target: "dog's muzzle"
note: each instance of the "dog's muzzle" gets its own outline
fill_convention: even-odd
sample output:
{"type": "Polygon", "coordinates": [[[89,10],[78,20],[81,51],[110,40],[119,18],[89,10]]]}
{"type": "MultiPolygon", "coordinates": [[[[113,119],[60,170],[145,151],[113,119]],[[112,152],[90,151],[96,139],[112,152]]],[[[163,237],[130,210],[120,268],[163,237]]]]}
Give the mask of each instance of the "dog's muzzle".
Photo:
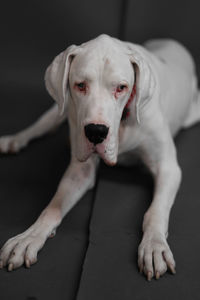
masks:
{"type": "Polygon", "coordinates": [[[108,134],[109,128],[106,126],[102,124],[89,124],[84,127],[85,133],[86,136],[89,141],[95,145],[98,144],[102,143],[106,138],[108,134]]]}

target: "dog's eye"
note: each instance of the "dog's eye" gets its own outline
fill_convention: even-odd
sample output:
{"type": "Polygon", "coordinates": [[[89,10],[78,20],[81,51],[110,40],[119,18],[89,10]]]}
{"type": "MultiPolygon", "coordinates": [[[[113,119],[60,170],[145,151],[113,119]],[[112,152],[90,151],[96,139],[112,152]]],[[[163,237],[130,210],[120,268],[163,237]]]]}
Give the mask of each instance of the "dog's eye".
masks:
{"type": "Polygon", "coordinates": [[[86,83],[84,82],[79,82],[81,83],[77,83],[75,84],[76,88],[78,88],[79,91],[84,92],[86,91],[86,83]]]}
{"type": "Polygon", "coordinates": [[[117,88],[117,93],[121,93],[122,92],[126,89],[127,89],[127,86],[122,84],[120,85],[118,85],[117,88]]]}

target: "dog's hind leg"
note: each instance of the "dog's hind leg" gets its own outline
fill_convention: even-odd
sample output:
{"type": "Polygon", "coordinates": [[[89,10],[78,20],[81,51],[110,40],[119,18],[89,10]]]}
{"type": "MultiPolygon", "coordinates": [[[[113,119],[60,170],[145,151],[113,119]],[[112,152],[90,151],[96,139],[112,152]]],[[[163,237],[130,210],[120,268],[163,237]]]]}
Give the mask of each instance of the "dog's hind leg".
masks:
{"type": "Polygon", "coordinates": [[[3,153],[14,153],[19,151],[26,146],[33,139],[41,136],[60,125],[66,118],[66,113],[64,113],[62,117],[58,115],[58,110],[57,105],[55,105],[52,107],[46,112],[33,124],[27,128],[17,133],[12,135],[2,136],[0,139],[0,152],[3,153]]]}

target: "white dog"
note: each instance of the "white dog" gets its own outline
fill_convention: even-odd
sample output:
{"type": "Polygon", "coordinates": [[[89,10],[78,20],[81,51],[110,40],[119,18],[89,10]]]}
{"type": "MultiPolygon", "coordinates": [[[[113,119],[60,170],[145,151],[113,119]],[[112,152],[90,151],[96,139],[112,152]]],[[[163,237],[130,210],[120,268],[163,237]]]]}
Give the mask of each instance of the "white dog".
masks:
{"type": "Polygon", "coordinates": [[[199,93],[193,60],[187,50],[177,42],[170,40],[153,40],[148,42],[143,46],[121,41],[106,35],[102,35],[79,46],[71,46],[56,57],[48,68],[45,75],[46,88],[57,104],[47,112],[34,124],[28,128],[14,135],[2,137],[0,141],[0,152],[16,152],[28,144],[31,139],[38,137],[51,130],[67,118],[70,126],[71,154],[71,162],[58,187],[56,194],[34,224],[24,232],[8,240],[1,250],[0,259],[0,267],[7,266],[9,271],[19,267],[24,264],[28,267],[37,261],[37,253],[43,246],[47,238],[54,235],[56,229],[64,217],[79,200],[86,191],[94,186],[95,180],[95,173],[100,156],[106,164],[113,166],[119,161],[124,162],[128,152],[128,158],[137,151],[141,158],[151,171],[155,182],[155,187],[153,199],[149,209],[145,214],[143,224],[143,237],[138,252],[138,263],[140,271],[146,275],[149,281],[154,276],[158,279],[168,268],[175,274],[175,262],[167,241],[169,216],[181,179],[181,171],[177,161],[175,145],[172,138],[181,128],[189,126],[200,119],[199,93]]]}

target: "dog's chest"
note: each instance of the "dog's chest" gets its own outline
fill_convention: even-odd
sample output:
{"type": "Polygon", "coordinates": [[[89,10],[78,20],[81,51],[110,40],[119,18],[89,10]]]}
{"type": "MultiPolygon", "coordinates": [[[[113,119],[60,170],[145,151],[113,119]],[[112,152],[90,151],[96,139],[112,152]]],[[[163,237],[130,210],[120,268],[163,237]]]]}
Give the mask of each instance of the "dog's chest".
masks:
{"type": "Polygon", "coordinates": [[[142,133],[140,128],[137,125],[137,124],[131,126],[127,125],[124,125],[123,122],[120,126],[119,133],[119,149],[118,153],[119,155],[124,153],[132,151],[131,152],[137,148],[141,143],[143,139],[143,133],[142,133]]]}

